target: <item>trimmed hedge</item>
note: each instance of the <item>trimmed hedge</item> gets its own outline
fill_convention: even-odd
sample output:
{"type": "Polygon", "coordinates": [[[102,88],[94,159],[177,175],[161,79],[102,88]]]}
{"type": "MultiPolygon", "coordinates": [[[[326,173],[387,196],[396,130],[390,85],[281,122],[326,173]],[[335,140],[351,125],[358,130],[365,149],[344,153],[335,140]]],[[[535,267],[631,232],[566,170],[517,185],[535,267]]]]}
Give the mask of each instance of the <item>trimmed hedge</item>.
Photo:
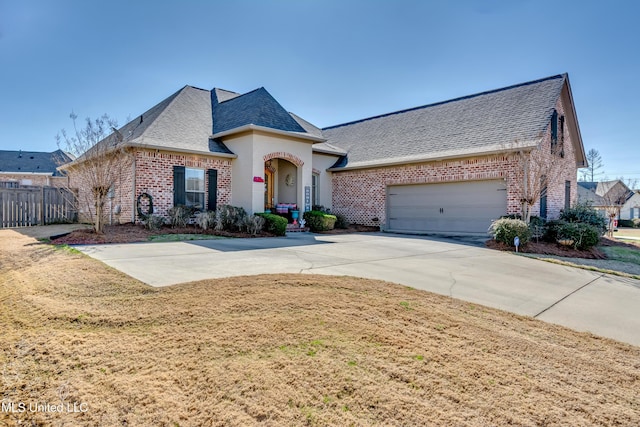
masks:
{"type": "Polygon", "coordinates": [[[510,246],[514,246],[514,240],[516,236],[520,238],[520,245],[524,245],[530,240],[531,234],[528,224],[524,221],[517,219],[504,218],[493,221],[489,230],[494,237],[495,240],[506,244],[510,246]]]}
{"type": "Polygon", "coordinates": [[[640,227],[640,219],[629,219],[631,220],[620,219],[618,222],[618,226],[621,227],[636,228],[640,227]]]}
{"type": "Polygon", "coordinates": [[[547,223],[547,231],[545,234],[545,240],[551,242],[556,242],[560,240],[573,240],[573,248],[580,250],[586,250],[598,244],[601,234],[600,230],[596,227],[586,223],[570,222],[558,220],[556,221],[551,221],[547,223]]]}
{"type": "Polygon", "coordinates": [[[303,215],[306,224],[312,232],[328,231],[334,228],[337,218],[336,216],[332,215],[319,211],[306,211],[303,215]]]}
{"type": "Polygon", "coordinates": [[[603,235],[607,229],[607,220],[596,210],[591,206],[587,204],[577,204],[574,206],[563,210],[560,215],[559,220],[572,223],[585,223],[593,226],[601,232],[603,235]]]}
{"type": "Polygon", "coordinates": [[[264,226],[264,230],[268,232],[277,236],[286,236],[286,227],[288,222],[286,218],[275,214],[265,213],[257,213],[254,215],[264,218],[265,222],[264,226]]]}

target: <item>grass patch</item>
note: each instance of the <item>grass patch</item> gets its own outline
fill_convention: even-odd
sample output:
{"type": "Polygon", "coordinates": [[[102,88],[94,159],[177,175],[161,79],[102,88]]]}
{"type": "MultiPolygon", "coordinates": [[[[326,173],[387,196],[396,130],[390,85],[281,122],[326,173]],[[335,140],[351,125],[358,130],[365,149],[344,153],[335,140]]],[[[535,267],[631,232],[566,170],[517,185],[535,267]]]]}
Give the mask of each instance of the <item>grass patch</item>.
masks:
{"type": "Polygon", "coordinates": [[[227,237],[213,235],[201,234],[161,234],[159,235],[153,235],[149,237],[149,241],[156,242],[175,242],[180,241],[203,240],[212,240],[227,239],[227,237]]]}
{"type": "Polygon", "coordinates": [[[270,275],[211,280],[158,289],[150,288],[98,261],[36,242],[11,230],[0,230],[0,385],[4,402],[58,402],[62,392],[68,401],[88,404],[86,413],[0,412],[0,425],[176,425],[372,425],[640,425],[640,348],[489,308],[380,281],[318,275],[270,275]],[[397,304],[409,301],[410,309],[401,309],[397,304]]]}
{"type": "Polygon", "coordinates": [[[608,246],[599,248],[607,255],[608,259],[631,263],[635,264],[640,265],[640,248],[636,249],[628,247],[616,246],[608,246]]]}

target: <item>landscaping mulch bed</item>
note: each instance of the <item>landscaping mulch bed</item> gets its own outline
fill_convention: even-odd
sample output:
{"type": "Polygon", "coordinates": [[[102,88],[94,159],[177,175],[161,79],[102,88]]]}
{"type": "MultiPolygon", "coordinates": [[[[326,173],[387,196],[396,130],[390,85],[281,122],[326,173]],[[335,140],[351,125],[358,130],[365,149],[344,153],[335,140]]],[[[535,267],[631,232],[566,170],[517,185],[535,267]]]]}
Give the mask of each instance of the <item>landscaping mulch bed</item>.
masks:
{"type": "MultiPolygon", "coordinates": [[[[607,259],[607,256],[597,247],[600,246],[619,246],[632,248],[636,248],[640,247],[640,242],[636,243],[630,243],[618,241],[613,239],[602,237],[598,246],[587,250],[578,250],[555,243],[530,241],[526,245],[519,247],[519,252],[524,253],[547,255],[570,258],[597,259],[607,259]]],[[[514,252],[516,248],[491,239],[486,241],[485,245],[487,248],[504,251],[514,252]]]]}
{"type": "Polygon", "coordinates": [[[167,226],[157,230],[150,230],[141,225],[131,224],[123,224],[119,225],[106,226],[103,235],[98,234],[92,229],[77,230],[51,241],[55,244],[94,244],[147,242],[153,236],[167,234],[203,234],[220,236],[225,237],[272,237],[273,235],[265,232],[252,236],[246,233],[239,233],[221,232],[210,230],[203,230],[194,226],[189,226],[182,228],[174,228],[167,226]]]}

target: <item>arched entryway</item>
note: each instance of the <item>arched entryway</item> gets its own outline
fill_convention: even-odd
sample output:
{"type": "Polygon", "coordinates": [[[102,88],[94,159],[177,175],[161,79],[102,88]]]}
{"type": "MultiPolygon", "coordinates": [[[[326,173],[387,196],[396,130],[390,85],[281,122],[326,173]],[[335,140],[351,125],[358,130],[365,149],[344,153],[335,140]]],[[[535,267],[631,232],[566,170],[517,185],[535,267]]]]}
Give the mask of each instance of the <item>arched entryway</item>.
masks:
{"type": "Polygon", "coordinates": [[[265,211],[269,211],[287,217],[290,221],[292,218],[292,211],[299,210],[299,182],[300,168],[290,160],[276,157],[265,161],[264,174],[264,205],[265,211]]]}

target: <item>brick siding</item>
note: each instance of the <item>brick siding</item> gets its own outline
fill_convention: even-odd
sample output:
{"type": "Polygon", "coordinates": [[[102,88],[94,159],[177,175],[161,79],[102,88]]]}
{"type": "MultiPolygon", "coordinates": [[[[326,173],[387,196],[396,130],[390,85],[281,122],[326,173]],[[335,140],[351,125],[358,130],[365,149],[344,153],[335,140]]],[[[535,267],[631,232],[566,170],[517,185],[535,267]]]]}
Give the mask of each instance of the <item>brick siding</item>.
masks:
{"type": "MultiPolygon", "coordinates": [[[[152,196],[155,214],[166,216],[168,211],[173,205],[173,166],[184,166],[188,168],[209,169],[218,169],[218,177],[217,200],[218,204],[231,204],[231,159],[211,157],[152,150],[137,150],[135,154],[136,169],[135,198],[144,192],[152,196]]],[[[205,189],[208,189],[208,177],[205,172],[205,189]]],[[[208,196],[205,192],[205,202],[208,196]]]]}

